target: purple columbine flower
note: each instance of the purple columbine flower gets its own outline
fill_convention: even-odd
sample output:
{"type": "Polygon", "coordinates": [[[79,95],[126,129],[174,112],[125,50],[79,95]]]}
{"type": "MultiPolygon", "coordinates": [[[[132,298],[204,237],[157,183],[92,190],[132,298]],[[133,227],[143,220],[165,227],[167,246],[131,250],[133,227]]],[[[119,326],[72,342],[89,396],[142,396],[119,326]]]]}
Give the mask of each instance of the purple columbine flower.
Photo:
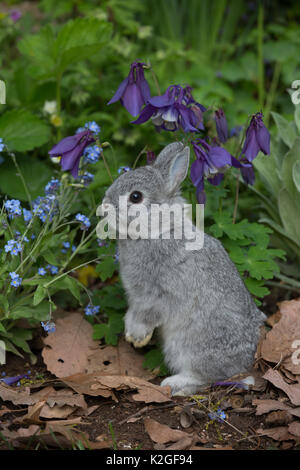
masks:
{"type": "Polygon", "coordinates": [[[249,126],[246,131],[246,136],[244,144],[241,152],[246,158],[248,162],[252,162],[257,155],[260,150],[266,155],[270,153],[270,136],[269,132],[265,126],[262,119],[263,115],[261,112],[259,112],[253,115],[249,126]]]}
{"type": "Polygon", "coordinates": [[[170,85],[163,95],[151,97],[137,120],[133,121],[134,124],[142,124],[151,118],[154,125],[159,131],[162,129],[170,131],[176,131],[181,127],[184,132],[197,132],[204,129],[202,121],[202,113],[200,117],[201,108],[205,110],[205,108],[194,100],[191,96],[190,87],[183,88],[179,85],[170,85]],[[194,111],[197,107],[197,112],[194,111]]]}
{"type": "Polygon", "coordinates": [[[135,62],[131,64],[130,71],[128,77],[123,80],[118,89],[113,97],[108,103],[108,105],[116,102],[120,100],[122,104],[133,117],[137,116],[140,112],[144,104],[146,104],[151,95],[149,85],[147,81],[144,76],[144,63],[140,62],[135,62]]]}
{"type": "Polygon", "coordinates": [[[193,185],[196,187],[197,193],[197,199],[200,204],[204,204],[206,199],[204,188],[204,178],[206,177],[211,184],[216,185],[220,184],[224,176],[224,172],[228,166],[232,166],[232,157],[227,150],[221,147],[209,145],[204,139],[198,139],[192,143],[196,157],[196,159],[191,166],[191,177],[193,185]]]}
{"type": "Polygon", "coordinates": [[[70,171],[73,177],[77,179],[78,174],[80,159],[83,154],[84,150],[90,143],[95,142],[92,131],[89,129],[87,129],[72,136],[69,136],[63,139],[57,144],[48,152],[51,157],[57,157],[61,156],[60,162],[61,166],[64,171],[70,171]]]}
{"type": "Polygon", "coordinates": [[[223,110],[222,109],[218,109],[215,113],[215,117],[216,127],[217,134],[220,141],[220,142],[224,143],[227,141],[228,137],[228,127],[226,118],[223,110]]]}
{"type": "Polygon", "coordinates": [[[20,10],[16,9],[15,9],[11,11],[9,15],[12,20],[12,21],[17,22],[22,16],[22,14],[20,10]]]}

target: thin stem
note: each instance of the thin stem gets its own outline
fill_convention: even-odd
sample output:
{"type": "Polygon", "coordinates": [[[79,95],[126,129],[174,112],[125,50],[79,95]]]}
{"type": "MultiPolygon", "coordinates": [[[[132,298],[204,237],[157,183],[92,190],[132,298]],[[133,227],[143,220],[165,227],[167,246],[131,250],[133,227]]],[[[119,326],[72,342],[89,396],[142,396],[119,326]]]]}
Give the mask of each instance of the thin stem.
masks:
{"type": "Polygon", "coordinates": [[[32,206],[31,197],[31,196],[24,178],[20,168],[18,164],[14,153],[10,152],[9,154],[11,157],[16,168],[18,172],[18,175],[21,179],[22,183],[24,187],[25,192],[27,196],[30,206],[32,206]]]}
{"type": "Polygon", "coordinates": [[[112,182],[114,181],[108,165],[104,156],[104,151],[102,151],[101,154],[104,164],[104,165],[109,176],[112,182]]]}
{"type": "Polygon", "coordinates": [[[239,194],[239,188],[240,184],[239,173],[237,175],[236,184],[235,201],[234,207],[233,218],[232,223],[235,224],[237,213],[238,206],[239,194]]]}
{"type": "Polygon", "coordinates": [[[157,77],[150,63],[150,69],[153,80],[159,96],[160,94],[161,96],[161,92],[157,77]]]}
{"type": "Polygon", "coordinates": [[[263,44],[264,22],[264,10],[262,1],[260,1],[259,6],[258,12],[257,27],[257,49],[258,71],[258,90],[259,104],[261,109],[263,109],[264,101],[264,67],[263,48],[263,44]]]}
{"type": "Polygon", "coordinates": [[[268,126],[270,115],[270,113],[274,99],[279,80],[281,69],[281,64],[278,60],[275,65],[272,80],[267,98],[264,114],[264,118],[266,126],[268,126]]]}
{"type": "Polygon", "coordinates": [[[135,160],[134,164],[133,165],[133,169],[135,169],[138,161],[143,154],[146,153],[147,147],[146,145],[139,153],[135,160]]]}
{"type": "Polygon", "coordinates": [[[94,262],[100,259],[99,257],[98,257],[94,259],[81,264],[61,274],[55,278],[44,285],[44,289],[45,287],[47,289],[50,285],[54,283],[61,278],[65,276],[71,272],[80,268],[86,265],[94,262]]]}

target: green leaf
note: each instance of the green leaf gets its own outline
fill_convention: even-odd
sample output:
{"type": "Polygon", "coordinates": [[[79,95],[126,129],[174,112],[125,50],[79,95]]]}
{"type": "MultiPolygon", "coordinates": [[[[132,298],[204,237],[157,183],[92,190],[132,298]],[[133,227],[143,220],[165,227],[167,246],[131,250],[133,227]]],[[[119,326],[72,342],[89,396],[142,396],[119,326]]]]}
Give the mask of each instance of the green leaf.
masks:
{"type": "Polygon", "coordinates": [[[52,265],[56,266],[58,262],[57,258],[49,248],[47,250],[43,250],[43,254],[42,255],[45,260],[52,265]]]}
{"type": "Polygon", "coordinates": [[[298,137],[295,141],[292,147],[286,154],[284,158],[281,171],[283,183],[286,189],[288,190],[289,194],[292,198],[297,200],[297,204],[300,204],[300,194],[294,182],[293,175],[294,171],[293,169],[296,162],[300,163],[300,140],[298,137]]]}
{"type": "Polygon", "coordinates": [[[92,55],[99,52],[102,46],[108,42],[110,38],[112,30],[112,25],[105,21],[94,18],[77,18],[68,22],[64,25],[58,34],[55,45],[55,54],[57,61],[57,66],[59,71],[62,72],[72,63],[88,58],[92,55]]]}
{"type": "Polygon", "coordinates": [[[124,320],[122,314],[114,313],[109,316],[108,323],[104,324],[99,324],[93,325],[93,338],[95,340],[104,338],[106,344],[116,345],[118,341],[118,334],[124,330],[124,320]]]}
{"type": "Polygon", "coordinates": [[[55,38],[53,29],[51,25],[47,25],[36,34],[26,36],[18,42],[18,47],[21,53],[31,62],[36,66],[34,70],[36,72],[36,76],[46,75],[47,76],[56,76],[56,65],[54,52],[55,44],[55,38]]]}
{"type": "Polygon", "coordinates": [[[23,152],[24,151],[31,150],[44,144],[49,141],[50,135],[50,128],[46,123],[30,112],[26,110],[17,110],[8,111],[1,115],[0,120],[0,134],[3,140],[10,150],[23,152]]]}
{"type": "MultiPolygon", "coordinates": [[[[53,173],[47,165],[41,161],[33,159],[32,157],[18,155],[17,160],[18,163],[23,176],[27,184],[28,189],[32,199],[36,198],[39,195],[43,194],[46,183],[50,180],[53,173]]],[[[28,199],[21,180],[17,173],[15,166],[11,160],[7,160],[5,164],[1,165],[0,178],[0,190],[5,194],[13,198],[24,200],[28,199]]]]}
{"type": "Polygon", "coordinates": [[[34,306],[36,306],[45,298],[47,294],[47,290],[40,284],[37,288],[34,294],[33,303],[34,306]]]}
{"type": "Polygon", "coordinates": [[[279,114],[275,112],[271,112],[272,115],[276,124],[279,134],[280,137],[287,146],[291,148],[294,142],[297,137],[297,134],[295,128],[294,122],[289,122],[279,114]]]}
{"type": "Polygon", "coordinates": [[[259,154],[253,162],[254,167],[261,175],[262,179],[266,181],[273,195],[277,197],[278,190],[281,186],[281,182],[278,175],[276,165],[276,160],[274,155],[270,155],[266,156],[261,154],[259,154]]]}
{"type": "MultiPolygon", "coordinates": [[[[43,301],[37,306],[33,307],[21,306],[17,306],[11,311],[10,316],[11,320],[16,320],[20,319],[25,318],[31,323],[35,323],[47,320],[49,317],[50,306],[48,301],[43,301]]],[[[51,310],[54,310],[53,306],[51,310]]]]}
{"type": "Polygon", "coordinates": [[[35,77],[43,78],[50,77],[59,78],[70,64],[86,59],[99,52],[104,45],[110,40],[112,29],[112,24],[106,21],[90,17],[92,18],[78,18],[71,20],[64,24],[56,36],[54,33],[52,26],[48,25],[40,30],[37,34],[25,36],[18,44],[20,52],[33,64],[30,68],[30,73],[35,77]]]}
{"type": "Polygon", "coordinates": [[[164,376],[168,374],[169,372],[164,362],[164,356],[160,348],[156,348],[149,351],[145,354],[145,359],[143,363],[143,367],[152,370],[158,369],[158,367],[160,371],[159,376],[164,376]]]}
{"type": "Polygon", "coordinates": [[[295,110],[294,117],[295,121],[298,131],[299,135],[300,133],[300,104],[296,105],[295,106],[295,110]]]}
{"type": "Polygon", "coordinates": [[[264,281],[250,278],[246,278],[244,281],[246,286],[250,292],[252,294],[258,297],[262,298],[269,294],[269,292],[270,292],[268,288],[264,287],[264,281]]]}
{"type": "Polygon", "coordinates": [[[299,160],[295,162],[292,169],[292,173],[293,181],[297,190],[299,193],[300,195],[300,158],[299,160]]]}
{"type": "Polygon", "coordinates": [[[102,281],[104,281],[109,278],[111,278],[116,269],[116,264],[114,263],[114,259],[111,257],[107,257],[97,265],[96,270],[99,274],[100,277],[102,281]]]}
{"type": "Polygon", "coordinates": [[[288,192],[284,187],[279,193],[278,202],[280,216],[285,229],[287,233],[291,238],[296,240],[300,240],[300,210],[299,205],[297,205],[288,192]]]}
{"type": "Polygon", "coordinates": [[[247,222],[246,220],[240,222],[235,224],[232,223],[232,217],[227,213],[218,214],[220,213],[214,213],[214,219],[216,223],[212,225],[209,229],[212,234],[217,238],[221,238],[224,233],[232,240],[240,240],[245,238],[245,230],[247,222]]]}

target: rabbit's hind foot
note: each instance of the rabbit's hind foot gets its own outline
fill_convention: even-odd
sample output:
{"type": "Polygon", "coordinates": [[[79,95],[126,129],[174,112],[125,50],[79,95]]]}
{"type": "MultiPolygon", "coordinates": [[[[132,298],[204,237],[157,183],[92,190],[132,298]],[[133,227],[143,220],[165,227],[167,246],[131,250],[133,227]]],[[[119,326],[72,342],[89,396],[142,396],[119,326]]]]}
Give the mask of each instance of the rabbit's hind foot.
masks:
{"type": "Polygon", "coordinates": [[[199,377],[192,374],[182,373],[177,374],[167,378],[162,381],[161,386],[170,386],[172,396],[187,396],[194,395],[202,389],[206,388],[207,384],[199,377]]]}

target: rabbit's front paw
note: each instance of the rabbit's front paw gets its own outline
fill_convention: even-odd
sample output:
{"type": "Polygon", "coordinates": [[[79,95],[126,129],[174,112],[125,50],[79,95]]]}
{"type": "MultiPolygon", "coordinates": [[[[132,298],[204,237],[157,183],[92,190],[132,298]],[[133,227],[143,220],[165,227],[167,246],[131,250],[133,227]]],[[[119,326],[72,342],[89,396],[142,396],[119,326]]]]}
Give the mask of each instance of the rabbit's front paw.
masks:
{"type": "Polygon", "coordinates": [[[143,347],[147,344],[148,344],[152,336],[153,332],[153,330],[150,332],[143,331],[143,329],[139,327],[139,331],[126,331],[125,334],[125,338],[127,342],[132,343],[134,347],[139,348],[143,347]]]}
{"type": "Polygon", "coordinates": [[[192,374],[185,373],[181,373],[169,377],[163,380],[160,385],[163,386],[169,386],[171,389],[171,396],[189,396],[195,394],[205,386],[205,383],[198,377],[193,376],[192,374]]]}

